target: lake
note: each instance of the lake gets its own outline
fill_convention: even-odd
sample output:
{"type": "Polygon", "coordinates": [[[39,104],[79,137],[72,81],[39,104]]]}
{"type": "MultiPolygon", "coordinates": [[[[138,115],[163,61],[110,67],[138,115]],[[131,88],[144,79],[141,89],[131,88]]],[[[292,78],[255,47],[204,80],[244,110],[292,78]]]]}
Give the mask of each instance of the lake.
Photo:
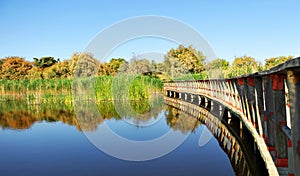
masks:
{"type": "Polygon", "coordinates": [[[255,175],[257,163],[249,161],[243,157],[242,151],[233,153],[227,151],[228,147],[222,147],[222,140],[208,130],[207,125],[200,120],[179,109],[169,105],[163,98],[156,98],[152,100],[123,102],[102,101],[97,103],[81,101],[73,104],[57,103],[29,104],[20,101],[0,102],[0,175],[131,175],[192,175],[243,175],[248,174],[255,175]],[[160,144],[153,144],[152,148],[141,145],[145,141],[156,142],[163,139],[160,144]],[[130,142],[131,146],[124,146],[119,140],[130,142]],[[172,147],[173,141],[182,138],[181,142],[172,147]],[[173,136],[174,140],[170,140],[169,136],[173,136]],[[108,129],[114,133],[105,132],[108,129]],[[115,140],[113,136],[121,137],[115,140]]]}

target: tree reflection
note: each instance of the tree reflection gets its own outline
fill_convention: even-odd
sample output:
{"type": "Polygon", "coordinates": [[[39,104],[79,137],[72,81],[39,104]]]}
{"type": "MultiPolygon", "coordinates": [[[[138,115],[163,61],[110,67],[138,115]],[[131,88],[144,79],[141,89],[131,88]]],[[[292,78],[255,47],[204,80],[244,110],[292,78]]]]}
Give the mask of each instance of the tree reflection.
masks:
{"type": "Polygon", "coordinates": [[[0,127],[3,129],[12,129],[17,130],[30,129],[35,122],[61,122],[75,127],[80,131],[91,131],[96,130],[98,126],[106,120],[114,119],[115,120],[129,120],[137,125],[149,122],[158,118],[163,111],[165,114],[167,124],[174,130],[179,130],[183,133],[187,133],[198,127],[199,123],[196,118],[191,117],[174,108],[164,105],[164,101],[162,97],[154,97],[150,99],[142,101],[130,101],[126,102],[122,101],[105,101],[97,102],[85,101],[77,102],[73,105],[71,104],[67,105],[63,103],[49,103],[36,105],[28,104],[25,102],[19,101],[5,102],[0,102],[0,127]]]}
{"type": "Polygon", "coordinates": [[[106,119],[113,119],[120,120],[122,119],[121,115],[128,117],[133,118],[137,121],[146,121],[152,118],[157,118],[158,114],[163,110],[163,99],[154,99],[156,98],[144,101],[130,101],[129,104],[131,108],[130,109],[124,106],[125,102],[103,101],[97,103],[85,101],[75,103],[75,107],[72,105],[67,105],[63,103],[49,103],[36,105],[28,104],[22,101],[0,102],[0,126],[4,129],[28,129],[36,122],[46,121],[47,122],[57,122],[59,121],[69,125],[76,126],[78,130],[95,130],[99,124],[100,124],[106,119]],[[116,111],[115,105],[118,104],[121,108],[122,113],[116,111]],[[134,114],[138,114],[138,116],[134,116],[134,114]]]}
{"type": "Polygon", "coordinates": [[[167,109],[165,116],[166,114],[166,121],[168,125],[169,126],[174,130],[179,130],[183,133],[185,134],[192,131],[198,127],[200,123],[197,119],[197,118],[191,116],[185,113],[178,109],[168,106],[167,109]]]}
{"type": "Polygon", "coordinates": [[[80,129],[77,120],[73,112],[72,106],[68,106],[62,103],[49,104],[33,105],[29,105],[25,102],[19,101],[12,102],[0,102],[0,126],[4,129],[28,129],[36,122],[44,121],[49,122],[55,122],[59,121],[73,126],[76,126],[79,131],[80,129]]]}
{"type": "Polygon", "coordinates": [[[37,121],[37,119],[26,111],[8,111],[6,112],[0,112],[0,124],[2,128],[23,129],[24,129],[28,128],[37,121]]]}

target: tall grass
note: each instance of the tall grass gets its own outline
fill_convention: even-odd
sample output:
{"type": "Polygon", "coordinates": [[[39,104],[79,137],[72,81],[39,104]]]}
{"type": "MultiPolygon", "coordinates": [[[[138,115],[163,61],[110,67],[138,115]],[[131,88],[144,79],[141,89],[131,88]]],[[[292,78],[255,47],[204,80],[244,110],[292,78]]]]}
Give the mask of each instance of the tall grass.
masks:
{"type": "Polygon", "coordinates": [[[136,75],[135,76],[129,75],[123,75],[117,77],[105,76],[83,79],[77,79],[73,81],[72,79],[56,79],[34,80],[0,80],[0,101],[19,100],[26,100],[31,103],[40,103],[48,101],[65,101],[71,103],[74,92],[83,97],[92,97],[96,100],[133,100],[148,99],[152,93],[159,92],[163,89],[163,83],[158,79],[153,77],[136,75]]]}
{"type": "Polygon", "coordinates": [[[62,99],[62,97],[71,96],[71,88],[72,82],[71,80],[55,79],[46,79],[44,80],[0,80],[0,101],[17,100],[26,100],[31,102],[32,103],[40,103],[44,101],[47,101],[47,99],[50,99],[54,101],[58,101],[62,99]]]}

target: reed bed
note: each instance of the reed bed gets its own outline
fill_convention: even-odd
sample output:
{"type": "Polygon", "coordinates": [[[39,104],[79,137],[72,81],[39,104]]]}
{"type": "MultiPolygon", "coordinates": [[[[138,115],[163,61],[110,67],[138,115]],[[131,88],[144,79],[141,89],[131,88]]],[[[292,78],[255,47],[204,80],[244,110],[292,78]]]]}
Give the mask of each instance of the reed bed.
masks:
{"type": "Polygon", "coordinates": [[[117,77],[109,76],[102,76],[89,78],[71,79],[57,79],[23,80],[0,80],[0,101],[4,101],[25,100],[29,103],[37,104],[50,101],[63,101],[69,103],[71,103],[74,97],[78,95],[83,99],[93,99],[98,101],[107,100],[138,100],[150,98],[153,93],[161,92],[164,84],[157,78],[139,75],[122,75],[117,77]]]}

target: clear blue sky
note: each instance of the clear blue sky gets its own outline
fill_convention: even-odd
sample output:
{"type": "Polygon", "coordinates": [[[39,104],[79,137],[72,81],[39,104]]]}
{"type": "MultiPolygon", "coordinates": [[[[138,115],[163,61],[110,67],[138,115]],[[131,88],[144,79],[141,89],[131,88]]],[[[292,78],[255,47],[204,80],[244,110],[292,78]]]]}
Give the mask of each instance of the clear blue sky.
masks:
{"type": "MultiPolygon", "coordinates": [[[[275,56],[288,55],[300,56],[300,13],[299,9],[300,5],[299,1],[251,0],[253,1],[215,0],[196,0],[192,1],[184,0],[179,1],[175,0],[170,1],[154,0],[148,1],[136,0],[118,1],[114,0],[96,1],[75,1],[54,0],[50,1],[36,0],[0,0],[0,57],[19,55],[30,61],[33,57],[50,56],[59,57],[63,59],[68,59],[73,52],[83,50],[91,39],[99,32],[103,30],[107,27],[121,20],[135,16],[150,15],[161,15],[177,19],[186,23],[195,28],[211,45],[218,57],[232,61],[235,56],[240,56],[246,54],[254,57],[261,62],[266,58],[275,56]]],[[[128,57],[128,53],[138,52],[137,54],[146,51],[157,50],[157,47],[149,45],[135,45],[141,48],[133,48],[127,53],[118,52],[112,57],[128,57]]],[[[164,47],[158,46],[162,52],[167,50],[168,44],[164,47]]]]}

